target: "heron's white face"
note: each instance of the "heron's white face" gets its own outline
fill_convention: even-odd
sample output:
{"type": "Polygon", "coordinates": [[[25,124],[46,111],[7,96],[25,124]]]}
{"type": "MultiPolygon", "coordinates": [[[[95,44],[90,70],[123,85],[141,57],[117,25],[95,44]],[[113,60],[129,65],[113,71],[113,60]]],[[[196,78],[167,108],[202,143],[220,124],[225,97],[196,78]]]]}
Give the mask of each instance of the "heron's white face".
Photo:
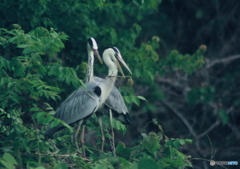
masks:
{"type": "Polygon", "coordinates": [[[109,63],[111,64],[112,62],[115,66],[115,67],[119,69],[123,76],[124,76],[123,72],[119,63],[120,61],[126,69],[132,74],[131,70],[129,68],[123,59],[119,50],[115,47],[110,47],[112,48],[107,48],[103,53],[103,59],[106,65],[109,66],[110,66],[109,63]]]}
{"type": "Polygon", "coordinates": [[[116,50],[111,47],[106,49],[105,49],[103,53],[103,59],[105,64],[112,63],[116,65],[117,67],[117,57],[121,56],[120,57],[122,58],[120,53],[117,53],[116,50]]]}

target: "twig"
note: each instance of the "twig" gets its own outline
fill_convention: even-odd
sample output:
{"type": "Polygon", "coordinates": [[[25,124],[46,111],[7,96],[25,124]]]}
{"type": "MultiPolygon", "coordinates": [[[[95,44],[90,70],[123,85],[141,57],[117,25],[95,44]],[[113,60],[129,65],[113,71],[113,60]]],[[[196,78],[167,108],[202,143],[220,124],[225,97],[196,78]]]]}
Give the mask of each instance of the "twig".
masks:
{"type": "Polygon", "coordinates": [[[220,122],[218,118],[215,123],[210,126],[210,128],[209,128],[205,131],[197,136],[195,137],[198,139],[204,136],[211,131],[220,124],[220,122]]]}
{"type": "Polygon", "coordinates": [[[70,154],[56,154],[55,152],[53,153],[46,154],[36,153],[31,153],[34,155],[49,156],[56,157],[70,157],[78,155],[76,154],[78,153],[70,154]]]}
{"type": "Polygon", "coordinates": [[[210,68],[215,65],[221,63],[227,63],[240,58],[240,55],[235,55],[233,56],[232,56],[222,59],[215,60],[210,63],[206,65],[206,68],[210,68]]]}
{"type": "Polygon", "coordinates": [[[240,140],[240,134],[238,130],[230,123],[229,122],[228,126],[233,132],[238,140],[239,138],[240,140]]]}
{"type": "Polygon", "coordinates": [[[196,137],[196,133],[193,131],[192,127],[189,123],[185,118],[183,115],[182,116],[180,112],[179,112],[167,103],[163,101],[161,101],[162,104],[176,115],[181,119],[188,129],[193,136],[196,137]]]}

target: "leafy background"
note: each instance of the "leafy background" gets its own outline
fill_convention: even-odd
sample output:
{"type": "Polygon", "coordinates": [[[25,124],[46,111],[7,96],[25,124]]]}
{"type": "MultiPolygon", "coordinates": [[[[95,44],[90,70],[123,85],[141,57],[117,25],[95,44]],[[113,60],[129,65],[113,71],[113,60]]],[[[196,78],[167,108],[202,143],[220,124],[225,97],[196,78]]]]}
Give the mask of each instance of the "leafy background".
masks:
{"type": "MultiPolygon", "coordinates": [[[[64,2],[59,0],[41,0],[37,1],[25,0],[9,0],[0,2],[0,12],[1,16],[0,25],[0,62],[1,68],[0,95],[0,129],[1,168],[132,168],[161,168],[184,168],[192,165],[196,168],[210,168],[208,160],[225,161],[240,161],[239,153],[240,149],[239,102],[240,102],[239,81],[240,72],[239,67],[239,26],[239,12],[240,2],[236,1],[212,0],[207,1],[167,0],[132,1],[122,0],[118,1],[100,0],[87,1],[81,0],[69,0],[64,2]],[[87,58],[86,41],[89,37],[93,37],[97,40],[100,54],[106,46],[115,46],[119,48],[125,60],[133,72],[133,76],[125,79],[120,78],[116,84],[120,89],[128,105],[133,122],[132,126],[125,127],[118,122],[114,122],[117,144],[117,158],[111,158],[110,142],[106,143],[104,154],[99,151],[101,141],[99,128],[94,117],[87,123],[88,132],[85,138],[87,143],[88,157],[83,159],[76,151],[71,141],[70,127],[56,135],[52,142],[44,140],[43,134],[49,124],[53,127],[63,122],[51,117],[54,111],[69,94],[80,86],[84,80],[87,66],[87,58]]],[[[95,67],[95,75],[102,77],[106,76],[107,69],[103,66],[96,62],[95,67]]],[[[105,126],[106,137],[110,138],[109,126],[105,126]]],[[[107,115],[104,119],[108,125],[107,115]]]]}

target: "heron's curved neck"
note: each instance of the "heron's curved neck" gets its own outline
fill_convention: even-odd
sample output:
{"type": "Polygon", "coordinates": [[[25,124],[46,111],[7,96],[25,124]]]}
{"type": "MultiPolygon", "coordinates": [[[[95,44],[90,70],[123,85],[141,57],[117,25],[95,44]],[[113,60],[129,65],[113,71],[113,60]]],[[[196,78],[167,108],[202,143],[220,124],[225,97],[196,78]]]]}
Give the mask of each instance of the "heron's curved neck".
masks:
{"type": "Polygon", "coordinates": [[[116,66],[115,65],[111,67],[109,67],[108,73],[108,77],[115,77],[115,79],[118,73],[118,70],[116,66]]]}
{"type": "Polygon", "coordinates": [[[94,62],[94,56],[93,51],[89,50],[88,51],[88,70],[87,71],[86,82],[92,82],[93,80],[93,76],[94,62]]]}
{"type": "Polygon", "coordinates": [[[109,71],[108,69],[108,75],[103,82],[104,83],[100,83],[99,86],[101,88],[103,95],[102,93],[100,104],[104,103],[105,101],[108,97],[115,83],[117,74],[118,72],[118,70],[115,63],[111,61],[109,62],[105,62],[105,63],[108,67],[109,71]]]}

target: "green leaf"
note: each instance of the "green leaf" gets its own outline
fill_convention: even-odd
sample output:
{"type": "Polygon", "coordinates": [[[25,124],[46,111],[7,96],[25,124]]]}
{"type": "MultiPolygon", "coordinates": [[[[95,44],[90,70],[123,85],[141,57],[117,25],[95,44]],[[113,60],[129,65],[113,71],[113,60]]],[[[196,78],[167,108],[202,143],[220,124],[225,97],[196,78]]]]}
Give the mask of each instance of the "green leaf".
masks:
{"type": "Polygon", "coordinates": [[[13,70],[14,66],[19,62],[16,58],[13,58],[10,62],[10,69],[13,70]]]}
{"type": "Polygon", "coordinates": [[[56,38],[55,43],[59,48],[63,48],[64,46],[64,45],[61,40],[57,39],[56,38]]]}
{"type": "Polygon", "coordinates": [[[160,140],[159,136],[155,133],[154,132],[150,132],[145,140],[144,139],[143,146],[146,150],[147,148],[147,151],[155,156],[156,156],[156,154],[160,148],[161,147],[160,144],[160,140]]]}
{"type": "Polygon", "coordinates": [[[18,164],[15,159],[12,155],[8,153],[4,153],[3,158],[2,156],[2,160],[0,160],[3,165],[8,169],[15,169],[15,165],[17,165],[18,164]]]}
{"type": "Polygon", "coordinates": [[[38,37],[45,37],[49,35],[49,31],[45,28],[41,27],[36,27],[38,28],[34,29],[34,34],[38,37]]]}
{"type": "Polygon", "coordinates": [[[63,121],[57,118],[53,117],[49,115],[44,119],[43,118],[43,123],[49,121],[48,117],[49,118],[53,121],[50,123],[50,128],[53,128],[59,125],[60,124],[61,124],[70,130],[70,132],[73,132],[73,128],[63,121]]]}
{"type": "Polygon", "coordinates": [[[133,102],[137,105],[140,106],[140,102],[138,98],[135,96],[133,96],[131,97],[133,102]]]}
{"type": "Polygon", "coordinates": [[[68,169],[68,165],[67,167],[66,163],[62,162],[59,162],[58,164],[54,166],[54,169],[68,169]]]}
{"type": "Polygon", "coordinates": [[[131,97],[129,96],[123,96],[124,100],[129,104],[132,103],[131,97]]]}
{"type": "Polygon", "coordinates": [[[45,167],[40,166],[36,168],[34,169],[45,169],[45,167]]]}
{"type": "Polygon", "coordinates": [[[123,144],[119,144],[116,149],[116,153],[125,158],[128,159],[130,158],[131,150],[129,147],[125,147],[125,145],[123,144]]]}
{"type": "Polygon", "coordinates": [[[9,69],[10,71],[10,62],[6,59],[1,56],[0,57],[0,64],[3,65],[3,66],[5,69],[9,69]]]}
{"type": "Polygon", "coordinates": [[[185,140],[181,139],[180,138],[179,142],[182,146],[183,145],[185,144],[185,140]]]}
{"type": "Polygon", "coordinates": [[[158,166],[157,162],[150,158],[143,158],[139,161],[138,165],[138,169],[159,169],[159,164],[158,166]]]}
{"type": "Polygon", "coordinates": [[[33,51],[31,47],[28,47],[24,49],[22,53],[24,55],[26,55],[32,53],[33,51]]]}
{"type": "Polygon", "coordinates": [[[192,144],[193,140],[189,139],[184,139],[185,142],[192,144]]]}
{"type": "Polygon", "coordinates": [[[173,145],[176,149],[180,149],[179,148],[181,145],[179,140],[178,139],[174,141],[173,140],[173,145]]]}
{"type": "Polygon", "coordinates": [[[0,161],[6,168],[7,169],[15,169],[14,165],[12,165],[12,164],[7,162],[3,160],[0,160],[0,161]]]}
{"type": "Polygon", "coordinates": [[[41,111],[41,109],[37,107],[33,107],[28,111],[41,111]]]}
{"type": "Polygon", "coordinates": [[[53,128],[59,125],[60,123],[61,122],[57,120],[59,119],[55,119],[52,123],[51,121],[50,128],[53,128]]]}
{"type": "Polygon", "coordinates": [[[106,167],[102,164],[96,164],[93,169],[109,169],[106,167]]]}
{"type": "Polygon", "coordinates": [[[15,67],[14,73],[14,77],[20,76],[25,70],[24,66],[20,63],[15,67]]]}
{"type": "Polygon", "coordinates": [[[26,48],[30,46],[29,44],[21,44],[16,47],[20,48],[26,48]]]}
{"type": "Polygon", "coordinates": [[[227,113],[226,115],[226,112],[222,109],[220,109],[219,112],[220,118],[223,124],[225,125],[229,123],[229,117],[227,113]]]}
{"type": "Polygon", "coordinates": [[[15,159],[11,154],[7,153],[6,152],[3,156],[3,159],[6,160],[6,161],[11,163],[12,164],[18,164],[15,159]]]}
{"type": "Polygon", "coordinates": [[[137,96],[138,99],[142,100],[147,101],[146,98],[145,98],[142,96],[137,96]]]}
{"type": "Polygon", "coordinates": [[[176,162],[176,160],[173,160],[169,158],[162,158],[161,161],[162,161],[164,166],[168,167],[169,166],[175,166],[176,162]]]}

